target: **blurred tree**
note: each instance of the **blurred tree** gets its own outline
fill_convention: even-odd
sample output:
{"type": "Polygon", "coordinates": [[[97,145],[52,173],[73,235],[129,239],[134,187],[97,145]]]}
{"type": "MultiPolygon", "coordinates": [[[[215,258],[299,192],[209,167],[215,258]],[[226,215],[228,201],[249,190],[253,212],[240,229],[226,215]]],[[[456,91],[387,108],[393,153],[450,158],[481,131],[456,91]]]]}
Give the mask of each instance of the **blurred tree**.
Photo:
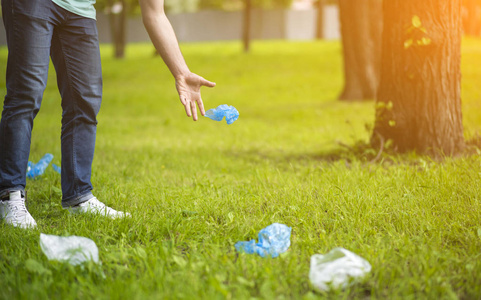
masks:
{"type": "Polygon", "coordinates": [[[244,52],[248,52],[250,51],[251,31],[251,22],[252,4],[252,0],[244,0],[244,9],[243,30],[243,46],[244,52]]]}
{"type": "MultiPolygon", "coordinates": [[[[248,51],[251,37],[250,30],[250,21],[251,11],[253,7],[266,9],[279,8],[285,8],[290,6],[293,0],[185,0],[181,1],[175,0],[164,0],[166,12],[169,13],[192,12],[198,9],[212,9],[233,10],[244,9],[244,19],[243,38],[245,51],[248,51]]],[[[114,46],[114,57],[119,58],[123,58],[125,54],[126,36],[127,17],[138,9],[138,0],[97,0],[96,6],[97,10],[106,12],[109,18],[111,33],[111,39],[114,46]]]]}
{"type": "MultiPolygon", "coordinates": [[[[97,10],[105,12],[109,18],[109,24],[111,35],[111,40],[114,47],[114,57],[120,59],[125,56],[126,38],[126,29],[128,16],[136,13],[139,6],[138,0],[97,0],[95,5],[97,10]]],[[[185,0],[181,1],[175,0],[164,0],[165,9],[167,13],[193,12],[197,10],[201,0],[185,0]]]]}
{"type": "Polygon", "coordinates": [[[376,122],[371,140],[374,145],[390,140],[395,150],[400,152],[414,150],[419,153],[435,155],[452,155],[464,149],[464,143],[460,91],[461,0],[440,1],[436,0],[390,0],[383,3],[384,24],[381,65],[381,80],[376,105],[376,122]]]}
{"type": "Polygon", "coordinates": [[[293,0],[244,0],[244,10],[243,33],[243,43],[245,52],[249,52],[250,48],[251,34],[251,17],[253,7],[264,9],[283,8],[287,8],[291,6],[293,0]]]}
{"type": "Polygon", "coordinates": [[[463,28],[465,34],[473,36],[481,36],[481,0],[463,0],[462,3],[463,28]]]}
{"type": "Polygon", "coordinates": [[[127,14],[127,4],[126,0],[119,0],[114,3],[114,0],[106,0],[110,8],[109,19],[111,34],[112,39],[114,47],[114,57],[119,59],[125,57],[126,36],[127,14]]]}
{"type": "Polygon", "coordinates": [[[138,0],[97,0],[96,5],[97,10],[106,12],[109,18],[109,22],[111,35],[111,40],[114,47],[114,57],[119,59],[125,57],[126,36],[127,16],[133,12],[138,5],[138,0]]]}
{"type": "Polygon", "coordinates": [[[316,38],[321,40],[324,36],[323,32],[324,30],[324,10],[326,6],[331,5],[338,5],[338,0],[313,0],[313,5],[317,10],[316,32],[316,38]]]}
{"type": "Polygon", "coordinates": [[[323,33],[324,29],[324,9],[326,4],[326,0],[317,0],[314,4],[317,9],[317,13],[316,32],[316,38],[319,39],[323,39],[324,35],[323,33]]]}
{"type": "Polygon", "coordinates": [[[339,0],[339,10],[344,62],[344,88],[339,98],[342,100],[370,100],[375,98],[376,93],[379,81],[381,42],[382,22],[382,0],[339,0]]]}

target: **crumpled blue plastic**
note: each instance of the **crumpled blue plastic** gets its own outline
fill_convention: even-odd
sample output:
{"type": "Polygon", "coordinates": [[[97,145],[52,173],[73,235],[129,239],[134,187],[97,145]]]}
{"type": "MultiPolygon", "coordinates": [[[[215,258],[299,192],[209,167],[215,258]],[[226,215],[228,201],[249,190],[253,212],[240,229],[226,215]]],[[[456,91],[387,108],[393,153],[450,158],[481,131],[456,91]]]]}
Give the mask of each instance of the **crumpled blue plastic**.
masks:
{"type": "Polygon", "coordinates": [[[277,223],[273,223],[260,231],[258,235],[259,241],[257,244],[255,240],[247,241],[241,241],[236,243],[235,247],[238,252],[244,252],[248,254],[254,254],[256,253],[262,257],[270,256],[274,258],[287,251],[290,245],[290,237],[292,228],[285,225],[277,223]]]}
{"type": "Polygon", "coordinates": [[[43,174],[45,170],[53,159],[53,155],[49,153],[47,153],[40,159],[38,163],[35,164],[30,161],[28,163],[27,177],[31,179],[32,179],[43,174]]]}
{"type": "Polygon", "coordinates": [[[231,124],[238,119],[239,115],[239,113],[235,107],[224,104],[222,105],[217,106],[219,107],[213,109],[209,109],[206,113],[205,116],[213,120],[218,121],[222,121],[222,120],[225,116],[227,124],[229,125],[231,124]]]}
{"type": "Polygon", "coordinates": [[[58,166],[53,163],[52,162],[52,167],[54,170],[60,174],[61,174],[61,167],[58,166]]]}

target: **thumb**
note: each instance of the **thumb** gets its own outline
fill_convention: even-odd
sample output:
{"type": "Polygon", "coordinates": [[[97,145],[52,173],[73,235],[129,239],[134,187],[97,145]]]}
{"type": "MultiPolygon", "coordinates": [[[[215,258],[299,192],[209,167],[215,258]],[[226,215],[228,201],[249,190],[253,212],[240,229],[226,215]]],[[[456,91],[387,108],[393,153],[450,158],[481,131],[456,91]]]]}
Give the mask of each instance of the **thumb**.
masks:
{"type": "Polygon", "coordinates": [[[216,83],[209,81],[203,78],[201,78],[201,85],[209,87],[215,87],[216,85],[216,83]]]}

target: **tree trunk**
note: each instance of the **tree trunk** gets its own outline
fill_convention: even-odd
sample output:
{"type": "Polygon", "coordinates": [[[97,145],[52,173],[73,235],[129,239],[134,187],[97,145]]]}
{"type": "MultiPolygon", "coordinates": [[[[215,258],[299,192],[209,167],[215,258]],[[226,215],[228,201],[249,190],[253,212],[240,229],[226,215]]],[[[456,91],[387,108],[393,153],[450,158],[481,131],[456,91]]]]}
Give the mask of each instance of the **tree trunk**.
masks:
{"type": "Polygon", "coordinates": [[[251,32],[251,21],[252,5],[251,0],[245,0],[244,14],[243,33],[243,40],[244,52],[249,52],[250,48],[251,32]]]}
{"type": "Polygon", "coordinates": [[[127,9],[125,0],[121,0],[114,4],[113,0],[109,0],[108,3],[110,7],[109,21],[110,25],[112,42],[114,47],[114,58],[125,58],[126,34],[127,9]]]}
{"type": "Polygon", "coordinates": [[[415,150],[419,153],[434,155],[451,155],[463,150],[464,144],[460,92],[460,85],[461,5],[460,0],[441,1],[437,0],[390,0],[384,2],[383,10],[384,18],[384,25],[381,70],[381,79],[376,106],[376,118],[372,141],[375,145],[381,141],[392,140],[394,149],[400,152],[415,150]]]}
{"type": "Polygon", "coordinates": [[[317,5],[317,15],[316,38],[318,39],[323,39],[324,37],[324,14],[325,0],[318,0],[317,5]]]}
{"type": "Polygon", "coordinates": [[[343,91],[339,97],[342,100],[365,100],[374,99],[376,94],[379,82],[379,76],[381,41],[382,19],[382,0],[339,0],[340,18],[342,41],[343,46],[345,86],[343,91]]]}

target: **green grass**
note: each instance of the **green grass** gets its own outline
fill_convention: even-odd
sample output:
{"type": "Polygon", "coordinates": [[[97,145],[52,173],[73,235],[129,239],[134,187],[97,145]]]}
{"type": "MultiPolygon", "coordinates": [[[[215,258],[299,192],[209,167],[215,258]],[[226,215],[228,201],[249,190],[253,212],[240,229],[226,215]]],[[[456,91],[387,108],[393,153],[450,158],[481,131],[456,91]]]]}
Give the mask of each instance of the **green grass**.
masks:
{"type": "MultiPolygon", "coordinates": [[[[131,219],[113,221],[98,217],[72,216],[61,209],[60,178],[51,168],[38,180],[28,181],[29,209],[38,224],[38,229],[27,231],[0,224],[0,298],[45,298],[146,299],[170,298],[239,299],[260,298],[271,299],[360,298],[393,299],[481,299],[481,167],[479,155],[451,158],[438,162],[412,154],[397,156],[384,155],[377,163],[370,162],[371,152],[353,154],[340,144],[351,146],[370,137],[365,125],[371,125],[374,118],[374,102],[345,103],[335,100],[342,87],[341,48],[338,42],[269,42],[254,42],[251,54],[242,54],[240,43],[232,42],[196,44],[183,44],[182,48],[191,70],[218,84],[216,88],[202,90],[206,109],[222,104],[234,105],[240,112],[240,119],[230,126],[203,118],[195,123],[187,118],[178,100],[171,75],[149,45],[129,45],[125,61],[112,60],[110,47],[103,46],[104,98],[100,115],[93,176],[94,194],[109,205],[133,213],[131,219]],[[319,293],[310,286],[308,278],[310,255],[326,252],[336,247],[344,247],[367,259],[373,270],[366,278],[342,291],[319,293]],[[39,246],[39,233],[85,236],[95,241],[99,248],[102,264],[73,267],[68,264],[48,261],[39,246]],[[274,259],[235,253],[235,242],[256,238],[259,230],[275,222],[284,223],[293,228],[290,251],[274,259]]],[[[469,39],[463,43],[463,106],[466,139],[474,138],[481,129],[481,40],[469,39]]],[[[54,163],[60,164],[60,100],[52,70],[41,110],[35,122],[30,159],[36,161],[47,152],[54,153],[54,163]]],[[[4,47],[0,52],[0,73],[5,73],[6,51],[4,47]]],[[[0,90],[5,93],[5,82],[2,76],[0,90]]]]}

